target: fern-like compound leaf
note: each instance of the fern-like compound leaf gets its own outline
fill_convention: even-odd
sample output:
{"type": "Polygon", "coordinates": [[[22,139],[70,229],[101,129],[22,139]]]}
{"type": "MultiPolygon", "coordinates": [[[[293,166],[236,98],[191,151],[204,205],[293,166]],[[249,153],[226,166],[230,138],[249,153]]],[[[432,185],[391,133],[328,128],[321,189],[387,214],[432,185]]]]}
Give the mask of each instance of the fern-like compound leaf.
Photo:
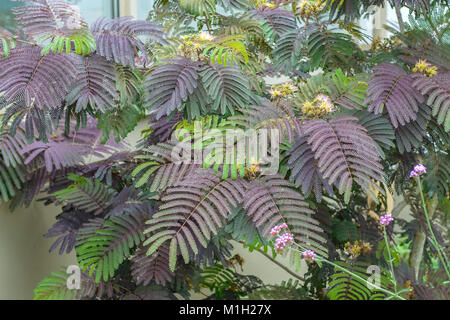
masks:
{"type": "Polygon", "coordinates": [[[144,223],[148,216],[143,213],[134,213],[121,216],[111,217],[104,221],[100,227],[96,229],[81,229],[78,236],[76,249],[78,261],[81,269],[85,271],[89,268],[89,275],[95,274],[95,282],[99,283],[102,278],[105,282],[113,277],[118,267],[126,258],[130,257],[132,248],[139,245],[144,239],[143,231],[144,223]]]}
{"type": "Polygon", "coordinates": [[[76,76],[76,69],[73,57],[65,54],[48,54],[42,57],[39,47],[35,46],[24,45],[14,48],[8,57],[2,60],[0,66],[0,92],[4,91],[4,97],[10,102],[22,95],[25,103],[29,107],[34,106],[38,108],[53,108],[61,106],[63,100],[69,91],[76,76]]]}
{"type": "Polygon", "coordinates": [[[111,60],[124,66],[128,66],[135,67],[135,61],[136,53],[138,49],[145,55],[146,53],[146,48],[140,37],[144,36],[159,43],[165,44],[163,31],[161,27],[149,21],[143,21],[135,20],[131,17],[122,17],[113,19],[100,18],[91,25],[91,31],[95,38],[97,46],[97,54],[104,56],[107,60],[111,60]]]}
{"type": "Polygon", "coordinates": [[[207,43],[207,44],[203,51],[203,55],[209,55],[211,63],[217,63],[225,66],[232,65],[235,60],[242,57],[243,61],[247,63],[249,59],[248,53],[244,43],[242,41],[245,37],[241,35],[234,35],[221,37],[216,38],[212,43],[207,43]]]}
{"type": "Polygon", "coordinates": [[[4,28],[0,26],[0,53],[2,57],[6,57],[10,55],[11,49],[14,49],[16,45],[16,40],[10,32],[4,28]]]}
{"type": "Polygon", "coordinates": [[[168,245],[162,245],[154,254],[150,255],[146,254],[149,248],[148,246],[139,246],[131,259],[132,265],[132,275],[138,285],[148,285],[153,279],[157,284],[164,285],[173,280],[175,275],[169,268],[169,249],[168,245]]]}
{"type": "Polygon", "coordinates": [[[67,104],[75,104],[75,111],[80,112],[90,106],[94,109],[98,109],[103,112],[107,110],[112,109],[116,106],[115,100],[118,100],[115,84],[117,77],[113,66],[103,57],[95,54],[87,57],[80,57],[77,62],[77,68],[78,74],[72,90],[66,98],[67,104]]]}
{"type": "Polygon", "coordinates": [[[248,187],[244,197],[243,208],[247,210],[247,214],[253,221],[256,227],[261,228],[261,233],[264,237],[268,235],[272,227],[285,222],[289,227],[290,232],[294,234],[296,241],[300,244],[322,254],[326,255],[327,250],[323,244],[326,240],[321,235],[322,231],[318,222],[311,216],[315,213],[309,207],[301,194],[294,190],[293,185],[278,175],[264,176],[252,182],[248,187]]]}
{"type": "Polygon", "coordinates": [[[194,91],[197,85],[199,63],[190,60],[185,58],[179,57],[179,58],[167,61],[166,63],[158,67],[152,72],[148,76],[145,81],[145,89],[148,94],[145,102],[153,109],[157,111],[157,120],[163,116],[171,114],[176,108],[181,109],[182,105],[194,91]]]}
{"type": "Polygon", "coordinates": [[[63,207],[63,212],[57,216],[57,221],[48,231],[43,237],[58,237],[55,241],[50,247],[49,252],[55,251],[59,245],[59,254],[61,255],[65,253],[68,254],[74,249],[76,243],[76,239],[78,232],[78,230],[82,227],[83,223],[87,222],[92,216],[84,211],[74,209],[72,205],[68,205],[63,207]]]}
{"type": "MultiPolygon", "coordinates": [[[[335,262],[341,267],[349,271],[366,280],[365,282],[335,267],[336,273],[332,275],[329,285],[328,297],[332,300],[381,300],[385,298],[386,294],[370,285],[375,283],[370,282],[369,276],[374,272],[369,269],[369,264],[355,261],[351,264],[340,262],[335,262]]],[[[382,275],[380,275],[380,281],[377,285],[384,288],[387,284],[386,278],[382,275]]]]}
{"type": "Polygon", "coordinates": [[[302,130],[301,129],[303,119],[297,117],[291,107],[287,104],[280,103],[278,104],[273,104],[269,101],[263,99],[259,104],[251,105],[244,109],[240,109],[240,114],[227,118],[228,122],[233,125],[241,127],[246,130],[251,129],[257,130],[262,129],[277,129],[279,134],[279,141],[280,143],[284,141],[293,142],[295,138],[295,136],[301,134],[302,130]]]}
{"type": "Polygon", "coordinates": [[[208,17],[215,13],[216,11],[216,0],[179,0],[180,5],[182,9],[191,14],[195,16],[204,16],[208,17]]]}
{"type": "Polygon", "coordinates": [[[416,119],[420,103],[424,102],[423,96],[412,86],[413,80],[403,69],[393,64],[385,63],[374,68],[374,72],[369,82],[369,86],[367,90],[368,97],[365,102],[369,103],[368,110],[377,114],[383,112],[384,108],[388,112],[392,125],[396,128],[400,125],[404,125],[409,122],[416,119]]]}
{"type": "Polygon", "coordinates": [[[69,174],[69,179],[75,182],[67,188],[54,193],[54,195],[58,200],[67,202],[79,209],[95,214],[100,214],[106,212],[109,206],[111,200],[116,193],[115,191],[97,180],[92,180],[88,178],[80,177],[73,174],[69,174]]]}
{"type": "Polygon", "coordinates": [[[177,144],[171,143],[161,143],[151,146],[147,150],[148,154],[136,156],[136,159],[145,159],[145,161],[134,169],[131,176],[136,177],[135,187],[140,187],[148,183],[149,191],[152,192],[161,192],[167,188],[176,184],[181,181],[190,173],[200,166],[191,162],[185,163],[178,161],[173,161],[173,155],[176,151],[177,144]]]}
{"type": "Polygon", "coordinates": [[[450,131],[450,71],[445,73],[440,73],[432,77],[428,77],[421,75],[417,75],[412,85],[424,95],[426,96],[426,103],[432,107],[432,113],[433,117],[436,117],[438,123],[444,126],[446,132],[450,131]]]}
{"type": "Polygon", "coordinates": [[[219,228],[223,226],[224,220],[232,212],[232,208],[238,205],[242,200],[245,188],[245,181],[240,179],[226,181],[217,176],[214,171],[202,169],[193,173],[177,184],[167,190],[165,195],[161,200],[165,203],[160,206],[159,212],[153,215],[152,219],[147,222],[151,225],[144,231],[150,235],[144,244],[150,246],[147,254],[152,254],[163,244],[170,240],[169,254],[170,258],[169,264],[172,272],[175,268],[179,251],[187,264],[190,260],[190,252],[198,255],[199,245],[206,247],[208,242],[211,238],[211,234],[217,234],[219,228]]]}
{"type": "Polygon", "coordinates": [[[358,50],[357,46],[353,43],[350,35],[339,32],[334,32],[334,28],[327,28],[322,26],[315,29],[309,37],[308,42],[308,46],[309,56],[311,60],[311,69],[314,70],[318,68],[328,68],[331,66],[340,66],[347,65],[354,52],[358,50]]]}
{"type": "Polygon", "coordinates": [[[269,38],[274,39],[274,38],[283,34],[296,28],[296,24],[295,17],[292,11],[280,8],[271,8],[264,6],[255,10],[249,11],[252,17],[263,22],[263,25],[267,31],[269,38]]]}
{"type": "Polygon", "coordinates": [[[44,55],[51,51],[54,53],[70,53],[73,46],[77,54],[87,55],[92,53],[96,48],[95,41],[91,33],[89,32],[87,23],[83,20],[77,7],[69,4],[65,1],[55,0],[42,0],[38,1],[32,0],[24,0],[29,5],[12,8],[18,22],[22,25],[25,33],[33,38],[38,42],[45,45],[41,52],[44,55]]]}
{"type": "Polygon", "coordinates": [[[239,69],[232,67],[227,67],[216,64],[211,65],[205,65],[200,72],[203,84],[212,102],[212,109],[221,112],[221,114],[225,114],[228,112],[234,114],[236,108],[245,108],[247,105],[250,97],[250,90],[248,81],[244,76],[239,69]]]}
{"type": "Polygon", "coordinates": [[[395,129],[396,143],[399,152],[403,154],[405,152],[411,152],[415,148],[419,148],[422,144],[424,139],[427,135],[427,124],[431,117],[431,108],[424,104],[419,105],[419,111],[416,120],[411,121],[403,125],[399,126],[395,129]]]}
{"type": "Polygon", "coordinates": [[[322,175],[317,166],[314,152],[312,151],[311,146],[307,143],[308,135],[298,136],[295,143],[288,152],[289,158],[288,165],[291,170],[290,179],[295,185],[297,187],[302,186],[302,192],[307,198],[313,190],[317,201],[320,202],[322,198],[322,189],[325,189],[328,194],[333,194],[333,190],[332,187],[322,175]]]}
{"type": "Polygon", "coordinates": [[[369,186],[379,189],[373,181],[384,181],[383,167],[380,162],[381,158],[376,144],[371,137],[367,134],[367,130],[356,122],[356,118],[343,116],[326,121],[321,119],[311,120],[304,124],[305,133],[309,135],[307,141],[315,155],[317,162],[317,166],[323,178],[327,179],[329,184],[333,184],[339,189],[339,193],[344,194],[345,202],[349,201],[354,182],[361,186],[366,192],[370,192],[369,186]]]}
{"type": "Polygon", "coordinates": [[[101,281],[96,283],[93,277],[88,274],[88,272],[81,272],[81,277],[80,288],[69,288],[68,284],[70,280],[71,273],[68,273],[66,268],[61,268],[61,271],[56,272],[52,272],[52,275],[40,281],[34,291],[34,300],[79,300],[83,298],[99,298],[106,297],[110,298],[114,296],[115,293],[120,293],[120,289],[111,284],[101,281]]]}

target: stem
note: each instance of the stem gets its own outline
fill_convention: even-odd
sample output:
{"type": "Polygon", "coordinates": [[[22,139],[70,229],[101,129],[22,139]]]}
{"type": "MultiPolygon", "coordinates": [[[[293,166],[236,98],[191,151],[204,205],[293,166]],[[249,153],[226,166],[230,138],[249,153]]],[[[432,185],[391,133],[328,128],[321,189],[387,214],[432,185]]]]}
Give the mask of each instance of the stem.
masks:
{"type": "Polygon", "coordinates": [[[419,274],[420,264],[422,260],[423,255],[423,251],[426,239],[426,234],[423,230],[421,226],[415,234],[409,259],[409,264],[410,264],[412,268],[414,273],[415,279],[417,282],[419,279],[419,274]]]}
{"type": "MultiPolygon", "coordinates": [[[[363,282],[363,283],[368,281],[367,280],[340,266],[330,261],[325,258],[318,255],[317,254],[316,259],[316,260],[327,263],[328,264],[344,272],[349,274],[356,279],[357,279],[363,282]]],[[[393,297],[395,297],[401,300],[407,300],[396,293],[390,291],[374,284],[370,285],[378,290],[388,294],[393,297]]],[[[295,243],[294,244],[304,251],[306,250],[306,249],[295,243]]],[[[292,249],[297,251],[300,252],[299,250],[292,248],[292,249]]]]}
{"type": "Polygon", "coordinates": [[[394,291],[397,292],[397,284],[395,276],[395,272],[394,272],[392,255],[391,255],[389,243],[387,238],[387,234],[386,229],[384,224],[383,227],[384,239],[385,241],[389,259],[389,263],[391,274],[392,280],[394,287],[394,291]]]}
{"type": "Polygon", "coordinates": [[[291,275],[297,279],[303,281],[304,283],[305,279],[299,276],[291,270],[265,253],[259,249],[255,249],[263,255],[278,266],[291,275]]]}
{"type": "Polygon", "coordinates": [[[430,241],[433,245],[437,251],[440,260],[446,272],[448,278],[450,279],[450,271],[449,273],[447,262],[445,261],[442,253],[433,231],[431,225],[425,200],[422,188],[421,180],[419,176],[416,179],[418,183],[418,186],[421,198],[427,224],[431,237],[430,241]]]}
{"type": "Polygon", "coordinates": [[[399,26],[400,32],[403,33],[405,32],[405,28],[403,20],[401,14],[400,7],[396,5],[394,6],[399,26]]]}
{"type": "Polygon", "coordinates": [[[22,40],[15,38],[15,41],[18,42],[31,45],[36,46],[38,45],[35,43],[33,43],[28,41],[22,40]]]}
{"type": "MultiPolygon", "coordinates": [[[[304,283],[305,279],[301,277],[291,270],[279,262],[274,259],[263,251],[259,249],[254,249],[263,255],[272,262],[294,277],[299,280],[303,281],[304,283]]],[[[238,243],[244,244],[244,242],[240,242],[238,243]]]]}

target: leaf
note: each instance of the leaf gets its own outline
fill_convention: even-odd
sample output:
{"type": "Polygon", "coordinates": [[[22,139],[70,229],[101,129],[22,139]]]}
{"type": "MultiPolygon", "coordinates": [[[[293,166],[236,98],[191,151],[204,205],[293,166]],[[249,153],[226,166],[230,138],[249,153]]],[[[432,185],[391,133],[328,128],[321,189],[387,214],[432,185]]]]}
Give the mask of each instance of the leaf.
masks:
{"type": "Polygon", "coordinates": [[[95,54],[90,56],[79,58],[77,62],[77,77],[74,86],[69,94],[66,98],[68,104],[76,104],[75,108],[75,112],[79,112],[84,110],[89,106],[95,110],[98,109],[103,112],[115,108],[118,97],[115,86],[117,77],[113,66],[103,57],[95,54]]]}
{"type": "Polygon", "coordinates": [[[203,53],[205,56],[209,54],[211,63],[217,63],[221,65],[227,66],[228,64],[232,66],[236,56],[239,54],[243,58],[245,63],[248,63],[249,59],[248,53],[244,43],[242,41],[245,37],[241,35],[234,35],[230,36],[227,36],[216,38],[211,43],[207,43],[204,48],[203,53]]]}
{"type": "Polygon", "coordinates": [[[135,280],[137,285],[148,285],[153,279],[156,284],[166,285],[174,279],[175,275],[169,268],[169,247],[166,245],[162,245],[156,253],[149,256],[146,253],[148,249],[148,246],[139,246],[135,253],[131,259],[132,265],[132,275],[135,280]]]}
{"type": "Polygon", "coordinates": [[[4,90],[4,97],[10,102],[23,95],[23,99],[27,107],[48,108],[53,108],[61,106],[63,100],[69,91],[76,76],[76,69],[73,57],[65,54],[49,54],[41,56],[39,47],[25,45],[13,49],[8,57],[2,60],[0,67],[0,92],[4,90]]]}
{"type": "Polygon", "coordinates": [[[0,26],[0,52],[1,54],[4,58],[10,55],[11,49],[14,49],[16,45],[16,40],[10,32],[6,29],[0,26]]]}
{"type": "Polygon", "coordinates": [[[48,173],[75,165],[84,161],[85,157],[90,156],[102,157],[106,154],[110,154],[123,149],[125,145],[122,143],[114,143],[113,139],[109,139],[105,144],[101,144],[102,132],[96,128],[96,122],[93,118],[89,118],[85,128],[79,129],[76,131],[72,129],[68,133],[58,137],[52,136],[50,142],[46,143],[40,141],[36,141],[26,146],[20,151],[22,156],[26,154],[24,162],[27,165],[37,158],[43,158],[48,173]]]}
{"type": "Polygon", "coordinates": [[[295,185],[297,187],[302,186],[302,192],[307,198],[313,190],[318,203],[322,200],[322,189],[324,188],[328,194],[332,195],[333,191],[332,186],[328,183],[328,179],[323,178],[323,177],[317,166],[315,155],[310,146],[307,142],[308,138],[307,134],[296,138],[296,142],[292,146],[288,153],[289,158],[288,165],[291,170],[290,179],[295,185]]]}
{"type": "Polygon", "coordinates": [[[324,246],[325,238],[321,235],[322,230],[319,226],[319,222],[310,216],[314,213],[305,201],[302,195],[293,189],[293,185],[278,175],[264,176],[252,182],[247,189],[244,197],[243,208],[247,210],[247,214],[255,224],[256,227],[261,228],[261,234],[267,237],[272,227],[285,222],[289,227],[289,232],[293,233],[297,243],[303,246],[311,249],[321,254],[326,255],[327,250],[324,246]]]}
{"type": "Polygon", "coordinates": [[[359,48],[352,42],[352,38],[350,35],[339,32],[333,32],[337,29],[333,27],[328,28],[324,26],[320,26],[314,30],[309,37],[308,42],[308,46],[309,56],[311,60],[311,70],[314,70],[318,68],[330,68],[333,66],[340,67],[348,65],[351,58],[355,52],[359,51],[359,48]]]}
{"type": "Polygon", "coordinates": [[[76,251],[78,260],[80,267],[83,271],[89,270],[91,276],[95,271],[95,282],[99,283],[102,278],[105,282],[113,277],[116,271],[124,260],[131,256],[131,249],[141,243],[144,239],[143,231],[144,225],[147,215],[142,213],[134,213],[121,216],[108,218],[97,228],[81,229],[78,234],[76,251]]]}
{"type": "Polygon", "coordinates": [[[61,268],[61,271],[56,272],[52,272],[52,275],[40,281],[34,290],[34,300],[79,300],[83,298],[101,298],[105,296],[109,298],[112,298],[115,292],[121,292],[118,288],[113,285],[103,282],[96,283],[93,276],[89,276],[87,272],[81,272],[81,278],[80,289],[69,289],[67,283],[71,274],[67,272],[67,268],[61,268]]]}
{"type": "MultiPolygon", "coordinates": [[[[354,262],[350,264],[339,261],[335,262],[340,266],[366,280],[364,283],[359,279],[354,277],[348,273],[335,268],[335,273],[331,276],[331,280],[328,285],[330,289],[327,295],[332,300],[381,300],[385,298],[386,294],[378,290],[369,288],[370,281],[369,277],[370,275],[368,270],[369,264],[362,262],[354,262]]],[[[381,285],[384,289],[387,285],[387,281],[384,275],[380,275],[381,285]]]]}
{"type": "Polygon", "coordinates": [[[245,108],[250,95],[249,83],[242,73],[238,69],[231,67],[227,67],[215,64],[211,65],[206,65],[201,69],[200,73],[203,84],[212,102],[212,110],[220,111],[223,115],[229,112],[234,115],[236,108],[245,108]]]}
{"type": "Polygon", "coordinates": [[[305,26],[298,29],[294,29],[282,34],[277,40],[272,54],[273,56],[273,62],[275,71],[281,71],[286,74],[300,68],[306,62],[302,62],[302,55],[308,53],[307,42],[309,36],[314,29],[310,27],[305,26]]]}
{"type": "Polygon", "coordinates": [[[189,262],[191,253],[195,256],[200,245],[206,248],[208,242],[211,238],[211,234],[217,234],[219,228],[223,226],[224,221],[231,212],[233,207],[242,201],[245,185],[245,181],[239,179],[227,181],[222,180],[211,170],[201,169],[189,175],[183,180],[167,190],[165,196],[160,200],[164,201],[159,210],[147,223],[150,225],[145,231],[149,236],[143,245],[151,245],[147,253],[149,256],[170,239],[170,269],[174,270],[177,260],[178,248],[186,264],[189,262]]]}
{"type": "Polygon", "coordinates": [[[392,124],[396,129],[399,125],[403,125],[417,118],[416,113],[418,112],[420,103],[424,102],[423,96],[412,86],[413,80],[404,70],[393,64],[385,63],[374,68],[374,72],[369,82],[369,86],[367,90],[368,97],[366,99],[365,103],[370,103],[367,110],[376,114],[382,113],[384,108],[386,108],[392,124]]]}
{"type": "Polygon", "coordinates": [[[421,75],[415,76],[412,85],[414,88],[420,91],[422,95],[426,96],[426,103],[432,107],[432,115],[436,118],[438,123],[444,126],[446,132],[450,131],[450,72],[445,73],[440,73],[432,77],[428,77],[421,75]]]}
{"type": "Polygon", "coordinates": [[[102,17],[92,24],[90,31],[94,35],[97,46],[97,54],[105,57],[108,61],[112,60],[125,66],[135,67],[135,57],[138,48],[145,55],[147,51],[144,44],[139,36],[144,36],[151,40],[155,41],[162,44],[166,43],[164,39],[164,34],[161,27],[149,21],[145,21],[135,20],[131,17],[121,17],[113,19],[109,19],[102,17]]]}
{"type": "Polygon", "coordinates": [[[42,49],[41,54],[44,55],[48,54],[49,52],[62,54],[63,53],[70,54],[72,51],[72,46],[74,49],[76,54],[80,55],[85,56],[89,55],[95,51],[96,47],[95,39],[91,33],[86,29],[84,30],[76,30],[69,33],[69,35],[58,36],[58,35],[53,36],[49,44],[48,44],[42,49]]]}
{"type": "Polygon", "coordinates": [[[195,16],[204,16],[208,17],[215,13],[216,11],[216,0],[179,0],[180,5],[182,9],[191,14],[195,16]]]}
{"type": "Polygon", "coordinates": [[[166,61],[166,63],[158,67],[148,75],[144,83],[145,89],[148,93],[146,103],[153,109],[157,111],[156,119],[160,119],[162,116],[171,114],[174,110],[182,108],[182,103],[186,101],[193,92],[197,85],[199,63],[190,60],[185,58],[179,57],[179,58],[166,61]]]}
{"type": "Polygon", "coordinates": [[[82,227],[83,223],[87,222],[92,216],[83,211],[74,209],[71,205],[63,207],[63,212],[57,216],[57,221],[48,231],[45,235],[43,236],[47,238],[52,237],[58,237],[55,241],[51,246],[49,250],[50,253],[60,246],[59,255],[61,255],[65,253],[68,254],[74,249],[76,243],[76,239],[79,229],[82,227]]]}
{"type": "Polygon", "coordinates": [[[295,136],[301,134],[302,130],[301,129],[303,119],[297,117],[291,107],[287,104],[280,103],[274,104],[267,100],[262,100],[257,104],[251,105],[244,109],[239,109],[240,113],[230,117],[228,117],[226,123],[235,127],[240,127],[246,130],[252,129],[256,130],[267,129],[277,129],[279,134],[279,142],[282,143],[283,141],[294,142],[295,136]]]}
{"type": "Polygon", "coordinates": [[[23,26],[24,33],[32,37],[40,44],[44,44],[51,40],[42,50],[43,55],[47,54],[50,50],[54,53],[61,53],[64,51],[69,54],[73,45],[77,54],[87,55],[95,51],[95,42],[92,36],[89,32],[87,23],[82,18],[78,8],[64,1],[54,0],[23,0],[28,3],[26,6],[19,6],[12,9],[18,22],[23,26]]]}
{"type": "Polygon", "coordinates": [[[422,104],[419,107],[416,120],[411,121],[403,125],[398,126],[395,130],[397,148],[400,153],[411,152],[415,148],[419,148],[423,143],[424,138],[427,136],[427,124],[431,117],[431,108],[426,105],[422,104]]]}
{"type": "Polygon", "coordinates": [[[23,184],[25,181],[26,172],[25,168],[21,166],[13,167],[6,166],[4,162],[0,160],[0,195],[4,202],[7,202],[19,193],[22,188],[23,184]]]}
{"type": "Polygon", "coordinates": [[[87,178],[77,176],[69,173],[68,178],[74,182],[74,183],[67,188],[56,192],[53,195],[59,200],[68,202],[77,208],[97,215],[106,212],[112,198],[116,192],[97,180],[94,181],[87,178]]]}
{"type": "Polygon", "coordinates": [[[136,159],[145,159],[146,161],[142,163],[133,170],[132,176],[136,178],[135,186],[139,188],[147,183],[150,192],[162,192],[167,188],[180,182],[195,169],[199,167],[199,165],[192,163],[180,163],[173,159],[172,155],[177,145],[173,143],[159,143],[159,144],[151,146],[147,150],[148,154],[136,156],[136,159]]]}
{"type": "Polygon", "coordinates": [[[103,136],[102,143],[106,143],[110,138],[112,133],[117,143],[126,138],[136,127],[139,121],[144,118],[144,112],[137,106],[132,104],[123,107],[117,108],[113,111],[111,111],[99,117],[98,124],[98,128],[103,131],[103,136]]]}
{"type": "Polygon", "coordinates": [[[381,193],[385,192],[379,188],[374,181],[384,181],[384,177],[383,168],[380,162],[381,158],[376,144],[368,134],[365,128],[355,122],[356,118],[343,116],[335,118],[328,121],[320,119],[307,121],[304,125],[304,131],[308,136],[307,142],[314,153],[314,157],[317,161],[317,166],[323,178],[328,180],[328,183],[334,185],[339,189],[339,193],[344,195],[344,201],[348,204],[354,181],[365,191],[371,193],[369,186],[379,189],[381,193]]]}
{"type": "Polygon", "coordinates": [[[265,28],[270,39],[272,39],[296,28],[296,24],[295,17],[292,11],[284,9],[278,8],[261,7],[256,10],[251,10],[250,15],[254,18],[262,21],[265,28]]]}

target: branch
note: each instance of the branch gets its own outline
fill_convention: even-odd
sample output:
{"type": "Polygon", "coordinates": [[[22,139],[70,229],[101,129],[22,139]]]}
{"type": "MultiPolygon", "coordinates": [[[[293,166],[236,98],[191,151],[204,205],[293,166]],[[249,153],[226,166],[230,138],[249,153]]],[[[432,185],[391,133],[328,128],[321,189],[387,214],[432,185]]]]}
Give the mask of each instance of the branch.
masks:
{"type": "MultiPolygon", "coordinates": [[[[291,270],[279,262],[277,261],[269,255],[267,254],[263,251],[259,249],[256,249],[256,252],[257,251],[263,255],[272,262],[281,268],[292,276],[299,280],[304,282],[306,280],[302,277],[301,277],[291,270]]],[[[241,241],[240,243],[242,243],[241,241]]]]}
{"type": "Polygon", "coordinates": [[[401,34],[405,32],[405,26],[401,15],[400,6],[395,5],[395,10],[399,26],[401,34]]]}

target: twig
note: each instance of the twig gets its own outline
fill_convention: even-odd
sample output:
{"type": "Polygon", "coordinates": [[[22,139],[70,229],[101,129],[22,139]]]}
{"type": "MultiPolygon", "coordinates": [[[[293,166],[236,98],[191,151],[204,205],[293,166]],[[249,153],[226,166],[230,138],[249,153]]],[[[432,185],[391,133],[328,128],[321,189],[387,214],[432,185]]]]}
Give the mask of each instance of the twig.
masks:
{"type": "Polygon", "coordinates": [[[306,280],[302,277],[301,277],[291,270],[279,262],[274,259],[270,256],[261,250],[260,249],[256,249],[256,251],[257,251],[263,255],[272,262],[294,277],[299,280],[300,280],[304,282],[306,280]]]}

